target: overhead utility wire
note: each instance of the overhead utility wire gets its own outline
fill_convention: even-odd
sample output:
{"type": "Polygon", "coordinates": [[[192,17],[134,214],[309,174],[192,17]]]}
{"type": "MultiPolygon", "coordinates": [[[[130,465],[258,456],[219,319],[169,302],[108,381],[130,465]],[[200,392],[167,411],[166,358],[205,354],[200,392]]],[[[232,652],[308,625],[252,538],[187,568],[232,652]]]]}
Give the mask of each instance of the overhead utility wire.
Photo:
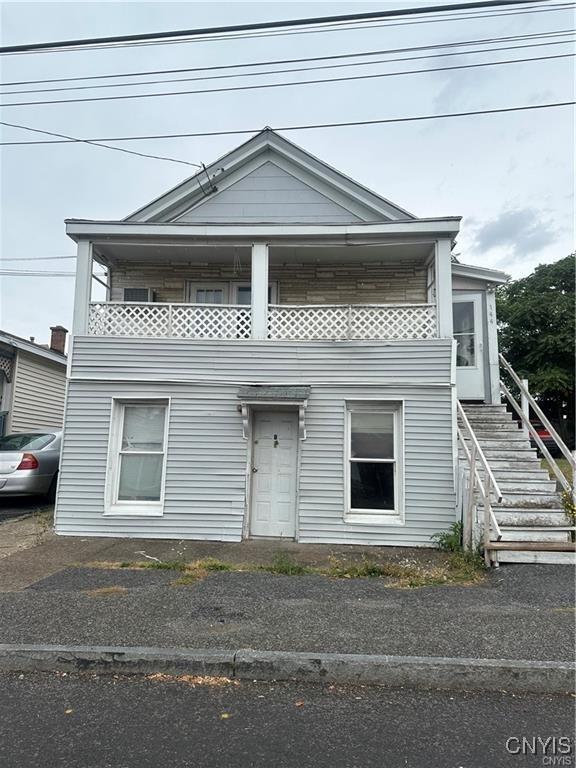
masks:
{"type": "MultiPolygon", "coordinates": [[[[449,113],[368,120],[280,126],[273,129],[278,132],[351,127],[412,122],[495,114],[566,107],[575,105],[576,101],[565,101],[552,103],[500,108],[488,110],[478,110],[463,112],[449,113]]],[[[17,142],[0,142],[0,146],[40,145],[70,143],[78,142],[91,143],[98,141],[133,141],[167,139],[194,138],[220,136],[255,134],[261,132],[260,128],[236,129],[221,131],[210,131],[185,133],[111,137],[94,139],[74,139],[70,141],[52,140],[17,142]]],[[[31,130],[35,130],[26,127],[0,121],[0,125],[4,125],[31,130]]]]}
{"type": "Polygon", "coordinates": [[[313,57],[307,57],[292,59],[268,60],[202,67],[164,69],[85,76],[41,79],[0,83],[0,87],[94,80],[129,77],[136,77],[169,74],[179,74],[196,72],[215,71],[263,66],[270,66],[345,59],[369,56],[412,52],[473,45],[492,44],[503,42],[515,42],[523,40],[566,36],[575,32],[576,28],[569,28],[530,34],[483,38],[428,45],[366,51],[352,53],[313,57]]]}
{"type": "Polygon", "coordinates": [[[196,28],[189,29],[94,38],[78,39],[50,42],[14,45],[0,47],[0,53],[19,53],[52,49],[61,49],[93,45],[151,40],[172,39],[177,37],[208,36],[218,33],[286,28],[333,22],[355,21],[403,16],[419,15],[437,12],[443,13],[476,8],[509,7],[523,5],[531,6],[539,0],[481,0],[480,2],[458,3],[448,5],[415,7],[402,9],[346,14],[323,17],[313,17],[265,22],[196,28]]]}
{"type": "Polygon", "coordinates": [[[23,257],[6,257],[0,256],[0,262],[17,262],[24,261],[28,262],[33,261],[48,261],[55,260],[72,259],[76,259],[76,255],[68,255],[66,256],[57,256],[23,257]]]}
{"type": "MultiPolygon", "coordinates": [[[[28,54],[47,53],[78,52],[100,50],[110,50],[158,45],[168,45],[192,43],[205,43],[241,39],[249,40],[283,36],[311,34],[340,31],[352,31],[368,29],[398,27],[452,21],[460,21],[524,15],[568,10],[574,6],[574,2],[559,5],[533,8],[522,10],[507,9],[500,13],[493,12],[482,14],[476,11],[456,16],[433,17],[417,20],[406,20],[395,22],[373,22],[367,25],[343,25],[319,25],[310,29],[282,30],[274,32],[252,33],[183,39],[151,41],[93,46],[80,47],[69,49],[51,49],[36,51],[29,51],[28,54]]],[[[18,53],[5,55],[22,55],[18,53]]]]}
{"type": "Polygon", "coordinates": [[[98,96],[69,99],[59,99],[0,103],[0,108],[46,105],[128,100],[162,97],[167,97],[202,94],[232,92],[301,86],[375,79],[409,75],[497,66],[538,61],[561,59],[575,57],[574,53],[568,54],[556,54],[548,56],[517,59],[462,65],[370,74],[357,75],[338,78],[321,78],[310,80],[235,86],[228,86],[223,88],[174,91],[134,94],[126,94],[115,96],[98,96]]]}
{"type": "Polygon", "coordinates": [[[351,62],[305,67],[300,67],[254,72],[202,76],[198,77],[172,78],[139,82],[109,83],[93,85],[73,86],[5,91],[0,92],[0,96],[11,96],[17,94],[47,93],[115,88],[126,88],[167,83],[206,81],[228,79],[259,77],[288,73],[307,72],[345,68],[374,66],[380,64],[393,64],[397,62],[450,57],[475,55],[488,52],[502,52],[513,50],[560,45],[574,44],[574,36],[567,40],[553,41],[538,43],[528,43],[520,45],[494,48],[480,48],[469,51],[450,51],[450,52],[374,60],[370,61],[351,62]]]}
{"type": "MultiPolygon", "coordinates": [[[[5,122],[0,122],[0,124],[8,127],[12,127],[40,134],[58,137],[65,140],[63,143],[83,143],[114,151],[117,151],[146,158],[159,160],[191,166],[202,170],[202,165],[179,159],[135,151],[120,147],[111,146],[107,144],[103,144],[96,140],[82,139],[68,135],[39,129],[21,125],[12,124],[5,122]]],[[[49,143],[61,143],[59,142],[46,142],[49,143]]]]}

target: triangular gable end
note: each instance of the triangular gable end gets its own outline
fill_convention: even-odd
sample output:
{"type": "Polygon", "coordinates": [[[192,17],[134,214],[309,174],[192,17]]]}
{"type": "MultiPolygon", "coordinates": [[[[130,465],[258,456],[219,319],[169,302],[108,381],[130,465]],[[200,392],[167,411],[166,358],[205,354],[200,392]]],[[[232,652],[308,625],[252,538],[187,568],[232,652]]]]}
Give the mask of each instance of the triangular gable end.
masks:
{"type": "Polygon", "coordinates": [[[413,215],[360,185],[269,129],[265,129],[248,141],[165,194],[127,217],[124,221],[213,223],[226,222],[325,223],[352,223],[362,221],[377,222],[404,219],[415,219],[413,215]]]}
{"type": "Polygon", "coordinates": [[[205,198],[174,220],[180,222],[224,222],[228,221],[302,223],[351,223],[365,220],[360,214],[365,211],[354,212],[335,201],[296,176],[267,157],[268,153],[264,153],[264,161],[257,167],[223,190],[205,198]]]}

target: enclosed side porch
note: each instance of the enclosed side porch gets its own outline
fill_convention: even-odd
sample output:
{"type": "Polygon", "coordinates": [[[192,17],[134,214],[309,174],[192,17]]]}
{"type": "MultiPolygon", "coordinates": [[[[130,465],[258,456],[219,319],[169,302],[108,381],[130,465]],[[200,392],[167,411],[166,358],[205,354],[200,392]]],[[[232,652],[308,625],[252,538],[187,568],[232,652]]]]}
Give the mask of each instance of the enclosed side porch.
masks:
{"type": "Polygon", "coordinates": [[[414,237],[409,239],[381,235],[377,237],[288,238],[271,237],[253,242],[190,238],[168,239],[133,238],[80,239],[78,246],[78,273],[75,310],[77,335],[182,338],[217,340],[269,339],[274,340],[376,340],[446,338],[452,335],[450,238],[414,237]],[[92,263],[96,262],[106,269],[104,296],[91,296],[92,263]]]}

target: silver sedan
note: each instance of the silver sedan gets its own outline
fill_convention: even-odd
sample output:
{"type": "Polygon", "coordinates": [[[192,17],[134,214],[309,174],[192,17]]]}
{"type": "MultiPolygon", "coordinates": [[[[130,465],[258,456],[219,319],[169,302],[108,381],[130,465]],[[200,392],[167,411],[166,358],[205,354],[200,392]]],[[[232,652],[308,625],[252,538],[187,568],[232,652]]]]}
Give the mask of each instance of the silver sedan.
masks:
{"type": "Polygon", "coordinates": [[[51,499],[55,497],[57,477],[60,457],[62,434],[61,430],[53,431],[48,430],[6,435],[0,438],[0,498],[11,496],[46,495],[51,499]]]}

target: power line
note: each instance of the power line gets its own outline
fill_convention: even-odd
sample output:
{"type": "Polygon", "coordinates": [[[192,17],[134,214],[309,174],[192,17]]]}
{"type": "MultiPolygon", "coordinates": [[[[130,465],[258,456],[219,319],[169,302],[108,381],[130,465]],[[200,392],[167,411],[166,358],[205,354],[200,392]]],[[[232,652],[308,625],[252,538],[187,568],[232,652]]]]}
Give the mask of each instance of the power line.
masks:
{"type": "MultiPolygon", "coordinates": [[[[82,139],[64,134],[57,133],[30,127],[19,124],[13,124],[6,122],[0,122],[0,124],[6,126],[41,134],[55,136],[68,141],[64,143],[83,143],[109,150],[121,152],[146,158],[166,161],[174,163],[182,164],[200,169],[203,167],[202,165],[170,157],[149,154],[131,150],[125,148],[112,146],[101,143],[96,140],[82,139]]],[[[49,144],[55,142],[45,142],[49,144]]]]}
{"type": "Polygon", "coordinates": [[[0,262],[19,262],[24,261],[28,262],[33,261],[47,261],[69,259],[76,259],[76,255],[68,255],[66,256],[52,256],[30,257],[0,257],[0,262]]]}
{"type": "Polygon", "coordinates": [[[245,68],[251,68],[259,66],[270,66],[345,59],[379,55],[402,53],[472,45],[493,44],[504,42],[514,42],[523,40],[564,36],[574,34],[575,28],[571,28],[530,34],[483,38],[420,46],[364,51],[352,53],[290,59],[255,61],[224,65],[216,65],[204,67],[180,68],[117,73],[98,75],[41,79],[0,83],[0,87],[95,80],[129,77],[135,77],[198,72],[205,72],[245,68]]]}
{"type": "MultiPolygon", "coordinates": [[[[240,34],[230,34],[218,36],[167,40],[154,40],[139,42],[87,46],[65,49],[55,49],[33,50],[24,53],[28,54],[74,52],[101,50],[113,50],[122,48],[193,43],[208,43],[218,41],[226,41],[240,39],[256,39],[283,36],[298,35],[342,31],[353,31],[367,29],[398,27],[452,21],[487,19],[567,10],[575,5],[572,2],[544,6],[536,6],[522,10],[506,9],[502,12],[490,12],[483,14],[476,10],[460,15],[454,15],[441,17],[431,16],[427,18],[418,20],[403,20],[396,22],[372,22],[368,24],[332,24],[319,25],[310,29],[302,28],[294,30],[281,30],[274,32],[256,32],[240,34]]],[[[5,55],[21,55],[20,53],[5,55]]]]}
{"type": "Polygon", "coordinates": [[[86,97],[70,99],[61,99],[15,102],[0,104],[0,108],[61,104],[114,101],[177,96],[257,90],[332,83],[345,82],[439,72],[460,70],[557,59],[570,58],[575,57],[574,53],[527,58],[442,67],[350,76],[339,78],[320,78],[311,80],[236,86],[212,89],[199,89],[183,91],[172,91],[136,94],[125,94],[117,96],[86,97]]]}
{"type": "MultiPolygon", "coordinates": [[[[109,83],[94,85],[70,86],[51,88],[30,89],[0,92],[0,96],[11,96],[15,94],[48,93],[67,91],[92,90],[97,89],[138,87],[163,83],[168,83],[230,79],[242,77],[258,77],[297,72],[309,72],[319,70],[374,66],[374,65],[435,58],[476,55],[487,52],[500,52],[530,48],[574,44],[574,37],[567,40],[553,41],[538,43],[533,42],[514,46],[503,46],[496,48],[480,48],[469,51],[452,51],[441,53],[402,57],[391,59],[379,59],[372,61],[349,62],[337,64],[326,64],[318,66],[302,67],[254,72],[213,75],[197,77],[171,78],[151,81],[120,83],[109,83]]],[[[374,54],[346,54],[329,58],[339,59],[357,56],[376,55],[374,54]]]]}
{"type": "Polygon", "coordinates": [[[10,276],[43,277],[63,277],[65,276],[74,277],[76,272],[64,271],[59,272],[57,271],[44,271],[22,270],[8,270],[0,269],[0,275],[5,276],[10,276]]]}
{"type": "MultiPolygon", "coordinates": [[[[424,115],[356,121],[339,122],[283,126],[274,128],[275,131],[280,132],[375,125],[424,121],[506,113],[566,107],[575,105],[576,101],[566,101],[553,103],[500,108],[488,110],[480,110],[432,115],[424,115]]],[[[130,141],[168,139],[193,138],[220,136],[255,134],[260,132],[261,128],[251,128],[220,131],[213,131],[186,133],[112,137],[95,139],[77,139],[70,141],[49,140],[25,142],[0,142],[0,146],[21,146],[70,143],[77,141],[91,143],[95,141],[130,141]]],[[[0,121],[0,125],[11,125],[11,124],[0,121]]]]}
{"type": "MultiPolygon", "coordinates": [[[[202,43],[243,39],[249,40],[282,36],[317,34],[328,32],[347,31],[381,28],[402,27],[423,24],[496,18],[567,10],[574,7],[574,3],[570,2],[551,6],[519,10],[507,9],[503,12],[497,13],[492,12],[484,14],[474,11],[461,15],[442,17],[433,16],[425,19],[415,20],[404,20],[396,22],[373,22],[368,25],[326,25],[309,29],[288,30],[271,32],[219,36],[207,39],[199,38],[153,41],[105,46],[70,49],[75,51],[109,49],[118,49],[126,47],[140,47],[156,45],[168,45],[192,43],[202,43]]],[[[31,53],[58,53],[58,50],[48,50],[31,53]]]]}
{"type": "Polygon", "coordinates": [[[458,3],[448,5],[417,7],[402,9],[337,15],[325,17],[314,17],[266,22],[189,29],[94,38],[5,46],[0,47],[0,54],[9,53],[19,53],[42,50],[71,48],[75,47],[127,42],[132,42],[190,37],[208,36],[218,33],[224,33],[305,26],[330,22],[346,22],[404,16],[419,15],[439,12],[443,13],[476,8],[507,7],[519,5],[530,5],[540,0],[481,0],[480,2],[458,3]]]}

